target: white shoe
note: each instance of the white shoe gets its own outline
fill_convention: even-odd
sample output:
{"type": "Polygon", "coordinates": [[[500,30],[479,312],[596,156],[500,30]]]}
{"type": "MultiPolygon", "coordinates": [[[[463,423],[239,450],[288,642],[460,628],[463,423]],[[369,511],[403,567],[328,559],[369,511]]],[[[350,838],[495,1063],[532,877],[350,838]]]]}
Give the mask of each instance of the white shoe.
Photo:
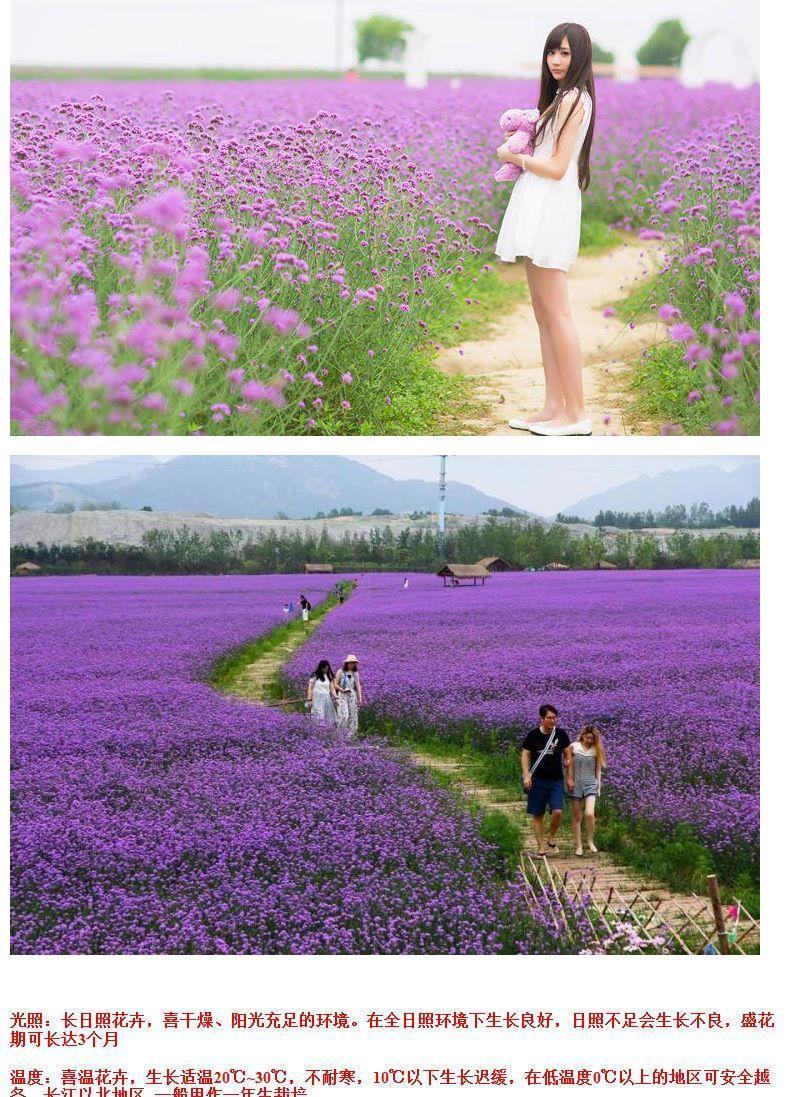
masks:
{"type": "Polygon", "coordinates": [[[590,419],[585,419],[578,422],[561,426],[551,426],[546,423],[536,424],[532,424],[529,429],[534,434],[540,436],[560,437],[561,436],[590,436],[592,433],[592,423],[590,419]]]}
{"type": "Polygon", "coordinates": [[[516,418],[508,420],[508,425],[510,428],[527,431],[532,431],[534,427],[539,425],[535,423],[516,418]]]}

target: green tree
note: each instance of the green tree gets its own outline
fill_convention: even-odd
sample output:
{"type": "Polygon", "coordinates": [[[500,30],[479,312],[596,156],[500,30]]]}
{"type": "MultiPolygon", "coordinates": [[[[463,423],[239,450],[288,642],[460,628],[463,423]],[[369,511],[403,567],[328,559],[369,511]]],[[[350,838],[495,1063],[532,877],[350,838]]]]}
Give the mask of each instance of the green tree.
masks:
{"type": "Polygon", "coordinates": [[[399,61],[402,57],[405,49],[404,32],[414,29],[408,22],[385,15],[375,15],[356,22],[357,40],[356,45],[359,64],[371,58],[383,61],[399,61]]]}
{"type": "Polygon", "coordinates": [[[683,51],[690,38],[686,32],[680,20],[674,19],[660,22],[650,36],[637,51],[636,57],[641,65],[655,65],[676,66],[680,64],[683,51]]]}
{"type": "Polygon", "coordinates": [[[599,63],[613,63],[615,59],[614,53],[600,46],[597,42],[593,41],[592,44],[592,61],[599,63]]]}
{"type": "Polygon", "coordinates": [[[609,559],[620,568],[626,568],[630,566],[633,555],[633,539],[631,534],[626,531],[615,537],[609,559]]]}
{"type": "Polygon", "coordinates": [[[646,535],[636,540],[634,548],[634,566],[637,568],[650,569],[656,567],[660,555],[660,551],[658,541],[652,536],[646,535]]]}

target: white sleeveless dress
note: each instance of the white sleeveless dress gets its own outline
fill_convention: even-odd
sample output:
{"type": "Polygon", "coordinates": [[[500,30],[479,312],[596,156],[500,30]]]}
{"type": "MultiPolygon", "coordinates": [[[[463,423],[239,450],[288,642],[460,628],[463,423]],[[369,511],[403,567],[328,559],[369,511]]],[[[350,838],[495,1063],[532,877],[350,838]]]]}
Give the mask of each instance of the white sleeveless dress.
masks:
{"type": "Polygon", "coordinates": [[[313,683],[311,715],[322,724],[332,726],[337,723],[337,711],[331,695],[331,680],[319,680],[315,674],[309,681],[313,683]]]}
{"type": "MultiPolygon", "coordinates": [[[[524,170],[514,184],[497,238],[495,253],[503,262],[514,262],[518,256],[528,256],[536,266],[567,271],[578,255],[582,201],[578,181],[578,160],[591,119],[592,102],[588,92],[582,91],[581,97],[584,113],[578,131],[570,162],[562,179],[557,180],[545,178],[524,170]]],[[[554,145],[554,124],[547,124],[541,143],[535,146],[532,159],[552,157],[554,145]]],[[[566,113],[570,109],[565,102],[560,109],[566,113]]]]}

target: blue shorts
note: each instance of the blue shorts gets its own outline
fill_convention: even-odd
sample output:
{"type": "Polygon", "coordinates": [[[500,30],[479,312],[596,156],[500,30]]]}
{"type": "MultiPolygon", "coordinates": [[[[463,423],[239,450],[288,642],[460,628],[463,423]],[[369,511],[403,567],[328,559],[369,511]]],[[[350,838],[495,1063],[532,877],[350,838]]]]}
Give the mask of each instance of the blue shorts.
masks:
{"type": "Polygon", "coordinates": [[[544,815],[546,807],[550,808],[551,812],[557,810],[563,810],[564,798],[564,786],[563,779],[542,779],[534,776],[531,788],[527,793],[527,813],[536,816],[544,815]]]}

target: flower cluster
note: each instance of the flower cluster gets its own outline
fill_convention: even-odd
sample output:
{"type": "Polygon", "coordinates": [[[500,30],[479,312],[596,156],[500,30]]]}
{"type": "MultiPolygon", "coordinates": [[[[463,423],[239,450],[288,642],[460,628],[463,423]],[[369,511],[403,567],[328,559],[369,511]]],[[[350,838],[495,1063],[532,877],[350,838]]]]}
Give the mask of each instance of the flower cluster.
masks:
{"type": "MultiPolygon", "coordinates": [[[[548,923],[529,918],[523,893],[498,871],[496,853],[479,836],[476,822],[449,793],[391,749],[365,743],[346,745],[325,736],[306,717],[220,695],[204,681],[216,657],[266,632],[283,619],[282,604],[303,589],[315,604],[332,588],[332,577],[222,577],[162,578],[51,578],[12,581],[12,950],[17,953],[446,953],[552,952],[564,947],[548,923]]],[[[335,660],[335,644],[325,654],[335,660]]]]}
{"type": "Polygon", "coordinates": [[[688,571],[529,573],[494,575],[484,587],[444,588],[437,577],[415,575],[408,591],[396,575],[367,576],[356,596],[325,622],[288,669],[295,676],[328,649],[359,643],[364,686],[374,718],[461,741],[466,732],[482,744],[503,750],[516,743],[536,720],[541,702],[556,704],[562,724],[574,736],[585,721],[602,726],[609,760],[603,787],[622,817],[646,822],[668,833],[687,822],[731,878],[743,870],[757,876],[759,841],[758,575],[745,571],[688,571]]]}
{"type": "MultiPolygon", "coordinates": [[[[457,279],[491,244],[508,194],[492,182],[497,118],[509,101],[533,102],[536,90],[527,82],[474,79],[456,88],[436,80],[422,93],[385,80],[345,86],[322,80],[213,83],[15,83],[12,94],[11,215],[12,420],[21,433],[357,433],[397,431],[410,354],[432,349],[431,319],[454,307],[457,279]]],[[[687,367],[700,366],[699,398],[719,403],[718,430],[742,430],[752,422],[754,371],[757,93],[721,88],[683,89],[674,81],[601,84],[587,216],[665,238],[670,258],[662,296],[693,330],[686,338],[687,367]],[[745,302],[744,314],[724,298],[723,292],[745,302]]]]}

